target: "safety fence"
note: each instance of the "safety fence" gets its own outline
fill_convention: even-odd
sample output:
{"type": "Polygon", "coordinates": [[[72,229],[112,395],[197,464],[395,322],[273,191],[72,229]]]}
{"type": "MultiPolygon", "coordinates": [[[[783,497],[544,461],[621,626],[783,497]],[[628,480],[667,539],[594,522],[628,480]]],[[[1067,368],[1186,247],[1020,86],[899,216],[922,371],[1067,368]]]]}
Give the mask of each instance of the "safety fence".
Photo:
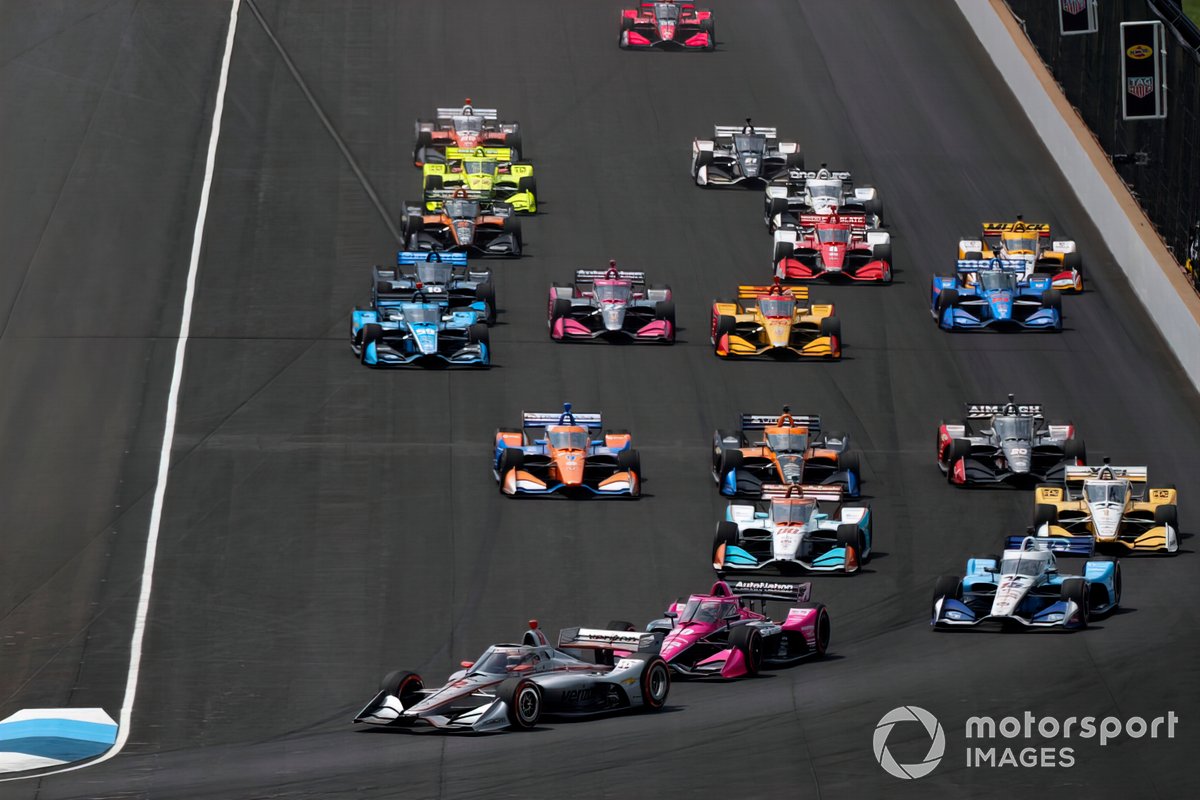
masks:
{"type": "Polygon", "coordinates": [[[1067,97],[1093,133],[1181,266],[1188,270],[1195,285],[1200,286],[1200,39],[1200,30],[1182,13],[1177,0],[1102,0],[1097,5],[1098,31],[1088,34],[1060,35],[1058,0],[1005,0],[1067,97]],[[1166,119],[1122,121],[1122,82],[1121,21],[1162,20],[1166,30],[1167,51],[1165,76],[1167,109],[1166,119]]]}

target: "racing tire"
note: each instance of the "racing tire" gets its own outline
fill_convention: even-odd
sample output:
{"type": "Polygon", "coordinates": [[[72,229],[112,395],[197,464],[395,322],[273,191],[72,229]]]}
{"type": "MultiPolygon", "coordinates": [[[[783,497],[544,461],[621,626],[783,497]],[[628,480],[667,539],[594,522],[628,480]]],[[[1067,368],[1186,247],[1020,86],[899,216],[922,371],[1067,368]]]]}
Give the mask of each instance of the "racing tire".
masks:
{"type": "Polygon", "coordinates": [[[948,598],[958,600],[962,600],[962,586],[961,579],[956,576],[943,575],[938,578],[935,584],[932,600],[936,603],[936,601],[942,598],[948,598]]]}
{"type": "Polygon", "coordinates": [[[727,334],[733,334],[736,330],[737,325],[735,316],[725,315],[718,316],[714,330],[713,342],[714,346],[718,343],[723,336],[727,334]]]}
{"type": "Polygon", "coordinates": [[[413,672],[401,670],[397,670],[387,674],[381,682],[379,690],[384,691],[400,700],[401,705],[405,710],[420,700],[420,693],[424,686],[421,676],[413,672]]]}
{"type": "Polygon", "coordinates": [[[704,150],[700,150],[696,156],[695,167],[698,168],[709,165],[713,162],[713,155],[712,151],[704,150]]]}
{"type": "Polygon", "coordinates": [[[660,711],[665,705],[669,693],[671,681],[670,676],[670,671],[664,659],[658,655],[653,655],[645,660],[639,681],[642,695],[643,707],[648,711],[660,711]]]}
{"type": "Polygon", "coordinates": [[[719,476],[723,476],[727,474],[732,470],[739,468],[744,464],[744,453],[739,449],[723,449],[720,455],[718,463],[718,472],[719,476]]]}
{"type": "Polygon", "coordinates": [[[965,439],[953,439],[947,449],[946,463],[947,469],[947,481],[953,483],[954,466],[960,458],[964,458],[969,455],[971,448],[971,444],[969,440],[965,439]]]}
{"type": "Polygon", "coordinates": [[[982,253],[978,251],[966,251],[963,256],[963,260],[974,261],[979,261],[983,259],[982,253]]]}
{"type": "Polygon", "coordinates": [[[1077,252],[1070,252],[1064,254],[1062,261],[1062,271],[1066,271],[1073,270],[1082,273],[1082,263],[1080,254],[1077,252]]]}
{"type": "Polygon", "coordinates": [[[633,19],[622,14],[621,19],[621,23],[620,30],[623,32],[628,30],[632,30],[634,26],[634,21],[633,19]]]}
{"type": "Polygon", "coordinates": [[[1086,579],[1082,578],[1067,578],[1060,586],[1060,596],[1062,600],[1074,601],[1080,607],[1080,627],[1086,628],[1089,622],[1090,608],[1088,586],[1086,579]]]}
{"type": "Polygon", "coordinates": [[[383,341],[383,329],[379,324],[373,323],[367,323],[360,329],[361,345],[360,359],[363,364],[367,364],[367,348],[369,344],[373,342],[377,343],[383,341]]]}
{"type": "Polygon", "coordinates": [[[542,708],[542,693],[540,687],[528,678],[509,678],[502,682],[496,690],[496,698],[506,704],[508,722],[513,730],[522,731],[534,728],[540,719],[542,708]]]}
{"type": "Polygon", "coordinates": [[[425,177],[424,191],[438,190],[442,189],[444,185],[444,180],[442,175],[432,174],[425,177]]]}
{"type": "Polygon", "coordinates": [[[717,524],[716,531],[714,535],[712,553],[712,563],[716,563],[717,550],[722,545],[736,545],[739,539],[739,531],[736,523],[728,521],[722,521],[717,524]]]}
{"type": "Polygon", "coordinates": [[[675,305],[673,301],[661,301],[655,304],[655,318],[659,320],[665,320],[670,321],[673,327],[675,320],[675,305]]]}
{"type": "Polygon", "coordinates": [[[482,323],[476,323],[469,326],[467,330],[467,341],[471,344],[482,344],[486,346],[490,345],[490,339],[489,330],[486,324],[482,323]]]}
{"type": "Polygon", "coordinates": [[[505,146],[512,150],[512,157],[514,161],[521,158],[522,138],[519,132],[506,133],[505,140],[505,146]]]}
{"type": "Polygon", "coordinates": [[[773,263],[776,267],[785,259],[792,256],[795,250],[793,243],[785,241],[774,242],[773,263]]]}
{"type": "Polygon", "coordinates": [[[507,233],[519,234],[520,228],[520,221],[514,216],[509,216],[504,218],[502,225],[503,231],[507,233]]]}
{"type": "Polygon", "coordinates": [[[954,306],[957,303],[959,296],[957,289],[947,288],[941,290],[936,299],[935,306],[937,320],[940,326],[946,310],[954,306]]]}
{"type": "Polygon", "coordinates": [[[620,469],[634,472],[640,480],[641,475],[640,460],[640,453],[634,449],[626,449],[618,452],[617,457],[617,464],[620,469]]]}
{"type": "Polygon", "coordinates": [[[860,463],[859,454],[855,452],[843,452],[838,454],[838,469],[853,473],[858,477],[860,473],[860,463]]]}
{"type": "Polygon", "coordinates": [[[536,178],[532,176],[526,176],[519,179],[518,184],[518,191],[529,191],[536,199],[537,189],[536,178]]]}
{"type": "Polygon", "coordinates": [[[763,645],[762,636],[758,628],[746,625],[734,628],[729,637],[729,643],[730,647],[742,653],[746,668],[747,676],[756,676],[761,669],[763,658],[763,645]]]}
{"type": "Polygon", "coordinates": [[[475,288],[475,300],[484,302],[487,307],[487,312],[485,318],[486,324],[491,325],[495,324],[497,314],[495,300],[495,287],[490,281],[478,284],[475,288]]]}
{"type": "Polygon", "coordinates": [[[1164,504],[1155,508],[1154,515],[1154,521],[1156,525],[1169,525],[1179,533],[1177,505],[1173,504],[1164,504]]]}
{"type": "Polygon", "coordinates": [[[1063,447],[1064,459],[1070,461],[1077,460],[1086,462],[1086,449],[1083,439],[1071,438],[1065,441],[1063,447]]]}
{"type": "Polygon", "coordinates": [[[434,122],[427,120],[417,120],[415,138],[417,148],[425,147],[432,143],[432,131],[427,129],[422,129],[422,126],[433,126],[434,122]]]}
{"type": "Polygon", "coordinates": [[[842,524],[837,527],[837,536],[838,546],[852,548],[859,566],[856,570],[864,563],[863,554],[865,547],[865,536],[858,526],[853,524],[842,524]]]}
{"type": "Polygon", "coordinates": [[[796,169],[801,171],[804,167],[804,154],[797,144],[796,152],[787,154],[785,158],[785,163],[788,170],[796,169]]]}
{"type": "Polygon", "coordinates": [[[1120,563],[1117,558],[1109,556],[1096,556],[1088,560],[1091,562],[1110,562],[1114,564],[1112,607],[1106,613],[1110,614],[1116,611],[1119,606],[1122,590],[1122,579],[1120,563]]]}
{"type": "Polygon", "coordinates": [[[1057,523],[1058,517],[1058,509],[1056,505],[1040,503],[1035,505],[1033,524],[1035,533],[1044,525],[1053,525],[1057,523]]]}
{"type": "Polygon", "coordinates": [[[884,225],[883,205],[881,199],[876,197],[864,201],[864,209],[866,214],[876,216],[879,220],[880,227],[884,225]]]}
{"type": "Polygon", "coordinates": [[[519,469],[524,464],[524,451],[517,448],[510,448],[506,447],[501,453],[500,459],[497,469],[499,473],[499,484],[501,492],[503,493],[504,478],[509,471],[513,469],[519,469]]]}
{"type": "Polygon", "coordinates": [[[820,322],[820,332],[822,336],[837,336],[840,340],[841,332],[840,320],[835,317],[832,316],[823,318],[820,322]]]}
{"type": "Polygon", "coordinates": [[[1061,315],[1062,305],[1062,297],[1060,291],[1053,289],[1048,289],[1042,295],[1042,308],[1057,310],[1061,315]]]}
{"type": "Polygon", "coordinates": [[[810,609],[814,608],[818,610],[817,620],[814,626],[814,640],[811,646],[813,656],[820,659],[827,653],[831,635],[831,625],[829,615],[824,603],[807,603],[797,607],[804,609],[810,609]]]}
{"type": "Polygon", "coordinates": [[[559,319],[565,318],[570,315],[572,303],[569,299],[563,298],[557,298],[552,301],[549,325],[551,326],[559,319]]]}
{"type": "Polygon", "coordinates": [[[424,227],[424,216],[417,214],[409,214],[402,221],[402,231],[410,237],[416,236],[424,227]]]}

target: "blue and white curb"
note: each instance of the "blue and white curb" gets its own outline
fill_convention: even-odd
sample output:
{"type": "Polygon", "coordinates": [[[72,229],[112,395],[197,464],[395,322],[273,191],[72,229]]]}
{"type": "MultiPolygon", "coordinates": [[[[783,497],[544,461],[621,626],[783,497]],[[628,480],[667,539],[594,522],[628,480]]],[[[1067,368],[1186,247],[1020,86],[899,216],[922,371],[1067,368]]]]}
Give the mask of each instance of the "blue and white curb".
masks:
{"type": "Polygon", "coordinates": [[[40,769],[58,766],[98,756],[109,750],[116,741],[118,724],[102,708],[59,708],[55,709],[27,709],[19,711],[0,722],[0,773],[40,769]]]}

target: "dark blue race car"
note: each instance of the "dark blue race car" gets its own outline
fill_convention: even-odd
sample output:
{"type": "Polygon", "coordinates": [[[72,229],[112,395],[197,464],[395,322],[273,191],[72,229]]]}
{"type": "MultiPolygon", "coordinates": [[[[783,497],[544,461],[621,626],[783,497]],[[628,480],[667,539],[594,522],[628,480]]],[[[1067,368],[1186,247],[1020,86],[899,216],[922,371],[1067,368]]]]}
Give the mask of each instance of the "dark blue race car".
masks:
{"type": "Polygon", "coordinates": [[[989,260],[959,260],[955,276],[934,276],[932,281],[931,312],[940,327],[945,330],[978,330],[985,329],[1062,331],[1061,294],[1051,287],[1051,278],[1034,276],[1024,279],[1026,268],[1025,262],[994,258],[989,260]]]}

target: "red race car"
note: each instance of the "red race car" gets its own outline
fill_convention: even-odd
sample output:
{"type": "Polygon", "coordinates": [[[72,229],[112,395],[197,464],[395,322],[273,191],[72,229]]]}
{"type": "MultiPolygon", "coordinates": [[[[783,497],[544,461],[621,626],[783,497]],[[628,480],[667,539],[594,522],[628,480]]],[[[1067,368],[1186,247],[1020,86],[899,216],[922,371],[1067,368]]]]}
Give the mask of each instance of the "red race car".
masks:
{"type": "Polygon", "coordinates": [[[698,10],[692,2],[642,2],[635,8],[622,10],[619,46],[623,49],[633,49],[672,48],[710,51],[715,49],[715,25],[712,11],[698,10]]]}
{"type": "Polygon", "coordinates": [[[780,281],[806,281],[818,278],[840,278],[860,282],[890,283],[892,278],[890,234],[880,230],[867,230],[865,215],[801,214],[799,228],[781,229],[774,233],[773,271],[780,281]]]}
{"type": "Polygon", "coordinates": [[[466,98],[461,108],[438,108],[436,120],[417,119],[415,126],[415,139],[413,155],[414,165],[420,167],[427,163],[441,164],[446,162],[446,147],[453,147],[469,150],[479,147],[505,147],[511,150],[510,157],[513,162],[521,159],[521,136],[519,122],[499,122],[497,109],[474,107],[470,98],[466,98]]]}

